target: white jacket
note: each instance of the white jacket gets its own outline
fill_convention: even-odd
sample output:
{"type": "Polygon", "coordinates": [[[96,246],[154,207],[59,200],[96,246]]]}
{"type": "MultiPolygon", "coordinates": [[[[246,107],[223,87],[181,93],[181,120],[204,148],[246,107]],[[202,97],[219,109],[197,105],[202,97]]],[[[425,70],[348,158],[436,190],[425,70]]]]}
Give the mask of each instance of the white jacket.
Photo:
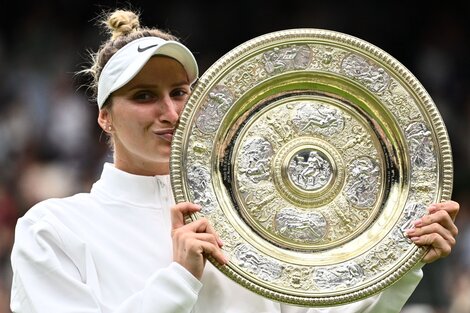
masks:
{"type": "Polygon", "coordinates": [[[132,175],[117,169],[111,164],[105,164],[101,179],[94,184],[90,194],[80,194],[64,199],[51,199],[40,203],[32,208],[18,221],[15,242],[12,254],[12,265],[14,273],[11,301],[12,312],[25,313],[90,313],[113,312],[140,313],[187,312],[210,313],[241,313],[282,312],[287,313],[312,312],[399,312],[421,279],[422,273],[418,266],[395,284],[380,294],[352,304],[330,308],[302,308],[278,303],[262,297],[240,286],[229,279],[208,262],[202,280],[197,280],[180,265],[172,261],[171,223],[169,210],[173,203],[169,176],[148,177],[132,175]]]}

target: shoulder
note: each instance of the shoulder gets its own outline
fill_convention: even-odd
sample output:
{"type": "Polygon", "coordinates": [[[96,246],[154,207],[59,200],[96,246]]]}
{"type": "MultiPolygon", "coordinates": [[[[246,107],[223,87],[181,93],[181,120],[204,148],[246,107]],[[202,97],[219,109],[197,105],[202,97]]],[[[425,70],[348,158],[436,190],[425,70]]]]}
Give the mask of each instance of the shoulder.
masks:
{"type": "Polygon", "coordinates": [[[77,215],[85,215],[87,210],[88,209],[94,206],[94,199],[87,193],[81,193],[65,198],[53,198],[42,201],[38,203],[28,210],[18,221],[18,223],[35,224],[41,221],[48,221],[49,223],[56,224],[54,221],[64,221],[70,218],[74,218],[77,215]]]}
{"type": "Polygon", "coordinates": [[[88,218],[90,209],[94,207],[94,201],[89,194],[79,194],[65,198],[56,198],[50,199],[40,202],[27,211],[22,217],[18,219],[15,232],[15,245],[16,251],[23,246],[29,249],[34,246],[41,246],[47,242],[48,245],[61,246],[69,246],[77,242],[77,229],[83,228],[87,223],[86,218],[88,218]]]}

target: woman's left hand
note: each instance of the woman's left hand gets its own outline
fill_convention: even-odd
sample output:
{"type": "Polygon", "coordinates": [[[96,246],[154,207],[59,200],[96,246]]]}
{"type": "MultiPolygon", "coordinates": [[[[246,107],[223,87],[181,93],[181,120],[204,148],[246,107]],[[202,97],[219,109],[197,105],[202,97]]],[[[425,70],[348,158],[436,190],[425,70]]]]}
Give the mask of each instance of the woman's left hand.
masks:
{"type": "Polygon", "coordinates": [[[430,263],[449,255],[456,242],[456,237],[458,233],[458,229],[454,223],[454,222],[459,210],[459,204],[454,201],[448,201],[440,203],[433,204],[428,207],[429,214],[422,217],[414,222],[414,228],[406,231],[407,235],[413,242],[419,246],[429,246],[430,248],[426,255],[423,257],[422,261],[426,263],[430,263]]]}

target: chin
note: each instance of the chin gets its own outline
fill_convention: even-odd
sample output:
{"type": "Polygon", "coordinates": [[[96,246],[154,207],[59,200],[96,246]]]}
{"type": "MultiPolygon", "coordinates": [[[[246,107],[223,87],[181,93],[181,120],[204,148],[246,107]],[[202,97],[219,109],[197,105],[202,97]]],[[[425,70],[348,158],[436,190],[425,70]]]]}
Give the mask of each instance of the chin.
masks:
{"type": "Polygon", "coordinates": [[[171,150],[167,151],[158,153],[157,162],[162,163],[168,163],[170,162],[171,150]]]}

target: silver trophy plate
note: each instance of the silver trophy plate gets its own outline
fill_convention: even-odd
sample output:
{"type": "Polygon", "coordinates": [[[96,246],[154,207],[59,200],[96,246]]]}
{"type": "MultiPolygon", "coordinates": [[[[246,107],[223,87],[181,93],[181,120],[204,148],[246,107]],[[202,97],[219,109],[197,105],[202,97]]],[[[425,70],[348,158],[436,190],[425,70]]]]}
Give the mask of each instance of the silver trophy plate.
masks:
{"type": "Polygon", "coordinates": [[[294,29],[267,34],[251,40],[237,47],[218,60],[199,80],[181,116],[180,123],[173,140],[171,160],[171,180],[176,202],[190,201],[202,205],[201,213],[189,216],[188,221],[206,217],[224,241],[223,251],[229,257],[229,265],[221,266],[210,260],[226,275],[238,283],[268,298],[287,303],[310,306],[328,306],[356,301],[381,291],[405,275],[425,255],[426,249],[417,247],[403,234],[413,221],[426,214],[427,205],[450,198],[453,178],[451,149],[445,126],[431,98],[415,77],[402,65],[387,53],[360,39],[341,33],[316,29],[294,29]]]}

